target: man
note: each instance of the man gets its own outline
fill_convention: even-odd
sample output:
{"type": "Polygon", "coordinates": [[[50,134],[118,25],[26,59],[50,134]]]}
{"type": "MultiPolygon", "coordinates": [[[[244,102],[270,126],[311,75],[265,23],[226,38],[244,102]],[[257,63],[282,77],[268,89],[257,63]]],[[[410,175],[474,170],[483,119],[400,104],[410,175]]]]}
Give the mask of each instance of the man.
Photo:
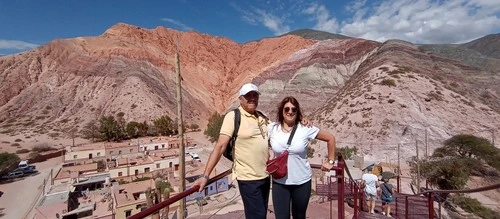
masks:
{"type": "MultiPolygon", "coordinates": [[[[268,119],[257,113],[257,109],[260,93],[256,85],[249,83],[242,86],[239,92],[240,109],[241,118],[234,149],[234,158],[232,170],[232,178],[237,180],[239,186],[239,190],[244,204],[245,218],[250,219],[265,219],[267,214],[268,203],[270,187],[270,179],[266,170],[266,162],[269,157],[267,127],[269,123],[268,119]]],[[[204,190],[210,174],[220,159],[234,131],[234,112],[230,111],[224,118],[219,137],[213,150],[207,162],[203,175],[193,184],[200,186],[200,192],[204,190]]]]}
{"type": "Polygon", "coordinates": [[[373,214],[376,202],[377,197],[378,177],[372,173],[373,167],[374,166],[370,166],[366,168],[368,169],[366,170],[369,172],[362,175],[361,188],[365,187],[364,188],[365,196],[370,214],[373,214]]]}

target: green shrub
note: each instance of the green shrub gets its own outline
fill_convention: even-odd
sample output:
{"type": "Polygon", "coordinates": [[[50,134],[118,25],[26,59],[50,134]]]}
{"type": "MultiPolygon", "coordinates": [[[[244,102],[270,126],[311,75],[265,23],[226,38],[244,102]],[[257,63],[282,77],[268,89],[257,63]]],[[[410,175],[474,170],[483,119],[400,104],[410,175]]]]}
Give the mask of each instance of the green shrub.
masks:
{"type": "Polygon", "coordinates": [[[396,86],[396,84],[394,80],[392,79],[385,79],[381,81],[381,85],[388,86],[396,86]]]}
{"type": "Polygon", "coordinates": [[[22,140],[20,139],[15,139],[15,142],[22,142],[22,140]]]}
{"type": "Polygon", "coordinates": [[[452,202],[456,204],[466,211],[482,218],[500,218],[500,213],[494,211],[481,205],[481,203],[476,199],[475,199],[460,195],[459,195],[452,197],[452,202]]]}
{"type": "Polygon", "coordinates": [[[379,70],[386,71],[390,70],[387,68],[389,67],[380,67],[379,70]]]}
{"type": "Polygon", "coordinates": [[[32,150],[32,151],[37,152],[43,152],[52,150],[56,150],[55,149],[49,146],[48,143],[41,143],[36,145],[35,145],[32,150]]]}
{"type": "Polygon", "coordinates": [[[18,143],[15,143],[11,144],[11,146],[20,146],[20,144],[18,143]]]}

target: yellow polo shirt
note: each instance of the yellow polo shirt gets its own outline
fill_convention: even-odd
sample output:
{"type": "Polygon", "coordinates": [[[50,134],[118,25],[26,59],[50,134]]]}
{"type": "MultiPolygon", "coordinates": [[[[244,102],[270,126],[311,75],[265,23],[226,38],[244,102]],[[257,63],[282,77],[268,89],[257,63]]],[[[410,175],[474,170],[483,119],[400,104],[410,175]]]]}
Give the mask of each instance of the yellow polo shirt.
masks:
{"type": "MultiPolygon", "coordinates": [[[[232,178],[240,180],[258,180],[268,177],[268,174],[266,170],[266,162],[269,156],[267,126],[270,122],[261,116],[257,117],[247,112],[240,106],[239,108],[241,115],[241,120],[237,138],[235,143],[234,160],[232,171],[232,178]]],[[[224,118],[220,133],[228,136],[232,136],[234,129],[234,111],[229,111],[224,118]]]]}

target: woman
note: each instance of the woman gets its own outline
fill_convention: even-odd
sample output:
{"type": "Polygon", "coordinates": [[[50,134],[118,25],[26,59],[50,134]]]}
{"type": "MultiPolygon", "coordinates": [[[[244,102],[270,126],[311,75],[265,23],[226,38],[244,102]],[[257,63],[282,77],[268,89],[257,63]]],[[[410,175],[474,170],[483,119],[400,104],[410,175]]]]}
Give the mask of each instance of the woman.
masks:
{"type": "Polygon", "coordinates": [[[395,191],[395,190],[392,184],[390,183],[388,178],[384,178],[383,181],[384,183],[380,185],[381,190],[382,210],[382,214],[387,216],[390,217],[391,217],[391,213],[390,215],[391,209],[391,203],[393,202],[393,198],[395,191]]]}
{"type": "Polygon", "coordinates": [[[335,151],[335,140],[334,136],[314,126],[310,127],[299,124],[303,116],[298,101],[293,97],[285,97],[281,102],[278,108],[277,118],[277,122],[272,123],[268,126],[269,142],[275,157],[279,156],[282,153],[288,148],[288,172],[285,177],[278,179],[273,179],[272,192],[275,215],[277,219],[290,218],[290,205],[291,207],[292,215],[294,219],[306,218],[306,212],[311,192],[311,184],[312,172],[307,155],[309,140],[316,139],[327,142],[328,148],[328,160],[322,166],[322,170],[327,171],[333,168],[335,151]],[[294,126],[298,125],[289,148],[287,145],[287,141],[294,126]]]}

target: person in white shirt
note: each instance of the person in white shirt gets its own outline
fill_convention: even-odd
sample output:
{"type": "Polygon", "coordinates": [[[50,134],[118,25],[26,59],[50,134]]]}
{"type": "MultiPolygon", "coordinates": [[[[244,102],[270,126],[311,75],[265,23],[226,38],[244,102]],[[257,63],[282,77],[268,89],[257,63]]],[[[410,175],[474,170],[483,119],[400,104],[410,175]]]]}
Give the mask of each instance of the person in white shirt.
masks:
{"type": "Polygon", "coordinates": [[[268,125],[269,142],[275,158],[286,150],[289,152],[287,166],[288,171],[287,175],[279,179],[273,179],[272,190],[272,196],[275,215],[277,219],[286,219],[290,218],[290,206],[293,218],[296,219],[306,218],[306,212],[308,205],[311,192],[311,185],[312,171],[308,160],[307,153],[310,140],[315,139],[321,140],[327,142],[328,150],[328,160],[322,166],[322,171],[328,171],[334,166],[335,152],[335,140],[334,136],[325,131],[313,126],[308,127],[301,124],[302,114],[299,103],[294,97],[285,97],[278,106],[277,121],[268,125]],[[289,137],[294,126],[298,126],[289,147],[287,144],[289,137]]]}
{"type": "Polygon", "coordinates": [[[378,181],[379,180],[377,176],[372,173],[373,168],[374,167],[371,166],[367,167],[367,169],[368,173],[363,174],[362,177],[361,188],[363,188],[364,186],[365,198],[367,201],[368,209],[370,213],[371,215],[372,213],[373,215],[377,197],[377,187],[379,186],[378,181]]]}

